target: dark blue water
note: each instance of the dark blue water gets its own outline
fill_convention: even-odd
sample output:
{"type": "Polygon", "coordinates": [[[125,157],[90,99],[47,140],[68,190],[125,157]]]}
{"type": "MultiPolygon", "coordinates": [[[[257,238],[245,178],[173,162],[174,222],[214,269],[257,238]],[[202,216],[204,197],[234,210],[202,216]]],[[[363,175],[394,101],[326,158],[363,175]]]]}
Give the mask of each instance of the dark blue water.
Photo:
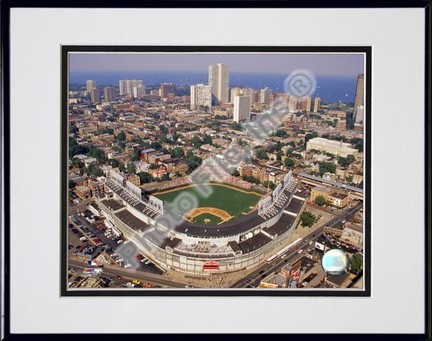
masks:
{"type": "MultiPolygon", "coordinates": [[[[89,79],[95,80],[98,86],[109,85],[113,85],[118,86],[119,79],[142,79],[145,85],[154,85],[159,83],[170,82],[180,85],[189,85],[199,83],[207,83],[207,72],[112,72],[72,72],[70,75],[70,84],[85,84],[85,81],[89,79]]],[[[357,75],[352,77],[316,76],[316,89],[312,96],[319,96],[323,102],[353,102],[355,95],[357,75]]],[[[255,89],[261,89],[268,86],[274,92],[284,92],[284,81],[288,75],[284,74],[235,73],[230,73],[230,87],[240,86],[243,87],[251,87],[255,89]]]]}

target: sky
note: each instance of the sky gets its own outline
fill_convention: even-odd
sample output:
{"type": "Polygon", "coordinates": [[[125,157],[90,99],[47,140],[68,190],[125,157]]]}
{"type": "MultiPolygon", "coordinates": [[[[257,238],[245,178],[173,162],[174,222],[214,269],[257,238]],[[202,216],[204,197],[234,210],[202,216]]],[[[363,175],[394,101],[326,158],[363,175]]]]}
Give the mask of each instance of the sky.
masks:
{"type": "Polygon", "coordinates": [[[294,54],[282,53],[272,54],[268,53],[258,54],[230,53],[232,54],[198,53],[194,54],[190,53],[131,53],[127,54],[121,53],[70,53],[70,72],[74,73],[89,72],[158,72],[207,72],[208,65],[218,63],[227,65],[231,73],[247,73],[288,74],[297,69],[304,69],[318,76],[331,76],[352,77],[364,72],[364,54],[310,54],[300,53],[294,54]]]}

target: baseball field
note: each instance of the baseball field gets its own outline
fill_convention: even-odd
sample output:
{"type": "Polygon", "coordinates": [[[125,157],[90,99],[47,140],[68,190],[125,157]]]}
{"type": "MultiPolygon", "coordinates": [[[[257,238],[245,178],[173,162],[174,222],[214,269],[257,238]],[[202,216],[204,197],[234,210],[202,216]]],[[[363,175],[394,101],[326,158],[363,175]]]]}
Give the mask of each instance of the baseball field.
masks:
{"type": "MultiPolygon", "coordinates": [[[[195,184],[179,188],[176,188],[153,194],[165,202],[169,204],[173,203],[180,194],[186,192],[196,197],[198,204],[197,208],[192,208],[183,215],[184,218],[194,223],[214,225],[221,224],[236,218],[251,211],[256,204],[260,200],[262,196],[255,192],[237,188],[228,185],[211,183],[206,185],[211,190],[211,194],[204,198],[197,189],[195,184]]],[[[177,210],[174,206],[172,210],[177,210]]]]}

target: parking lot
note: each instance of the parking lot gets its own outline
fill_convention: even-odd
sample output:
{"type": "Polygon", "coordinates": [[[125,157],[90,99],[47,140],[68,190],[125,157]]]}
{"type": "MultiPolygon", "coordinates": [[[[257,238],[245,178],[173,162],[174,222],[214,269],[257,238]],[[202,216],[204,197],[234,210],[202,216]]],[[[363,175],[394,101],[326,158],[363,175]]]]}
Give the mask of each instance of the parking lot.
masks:
{"type": "MultiPolygon", "coordinates": [[[[106,253],[105,259],[109,264],[113,264],[127,269],[133,266],[122,258],[115,252],[118,247],[124,243],[130,242],[125,240],[121,233],[111,226],[107,226],[101,218],[88,210],[84,209],[85,210],[69,215],[68,232],[68,256],[76,259],[80,259],[84,262],[91,261],[96,258],[100,258],[106,253]]],[[[152,262],[142,254],[138,254],[134,263],[139,265],[135,270],[158,274],[164,273],[152,262]]],[[[108,277],[102,280],[109,286],[114,285],[116,287],[125,285],[132,286],[126,281],[108,277]]],[[[76,278],[79,274],[69,272],[68,276],[70,281],[76,278]]]]}

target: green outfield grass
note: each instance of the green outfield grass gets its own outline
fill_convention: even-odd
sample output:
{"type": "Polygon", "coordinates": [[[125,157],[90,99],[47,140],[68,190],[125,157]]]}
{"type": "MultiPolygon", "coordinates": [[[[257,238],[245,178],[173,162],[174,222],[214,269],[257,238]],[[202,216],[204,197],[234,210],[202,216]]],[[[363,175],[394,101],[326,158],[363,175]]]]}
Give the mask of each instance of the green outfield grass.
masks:
{"type": "MultiPolygon", "coordinates": [[[[205,198],[199,195],[194,185],[187,187],[180,188],[164,193],[155,193],[154,195],[165,202],[170,203],[174,202],[175,198],[183,192],[187,192],[195,195],[198,200],[198,207],[212,207],[224,210],[234,217],[238,217],[250,211],[257,203],[261,199],[261,195],[254,192],[243,192],[233,187],[224,187],[228,185],[212,184],[207,185],[212,189],[212,193],[209,197],[205,198]]],[[[201,215],[195,218],[201,220],[201,215]]],[[[213,216],[212,223],[216,217],[213,216]]],[[[205,218],[211,218],[205,216],[202,220],[205,218]]]]}

